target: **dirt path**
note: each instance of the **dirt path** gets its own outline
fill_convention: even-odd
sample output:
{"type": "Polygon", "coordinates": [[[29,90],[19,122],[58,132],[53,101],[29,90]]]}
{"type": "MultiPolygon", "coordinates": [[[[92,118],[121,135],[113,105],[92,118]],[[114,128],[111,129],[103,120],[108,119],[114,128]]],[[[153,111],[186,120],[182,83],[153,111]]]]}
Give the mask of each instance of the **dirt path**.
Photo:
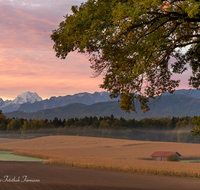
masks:
{"type": "Polygon", "coordinates": [[[96,170],[64,167],[61,166],[47,165],[41,163],[33,162],[18,162],[0,161],[0,189],[8,190],[12,189],[13,190],[39,190],[95,190],[108,190],[130,190],[128,189],[137,190],[189,190],[199,190],[200,186],[200,179],[195,179],[172,177],[159,176],[134,174],[115,172],[100,171],[96,170]],[[2,182],[6,180],[5,175],[8,175],[7,180],[14,180],[17,182],[2,182]],[[25,174],[27,176],[26,181],[24,176],[25,174]],[[22,182],[32,180],[32,182],[22,182]]]}

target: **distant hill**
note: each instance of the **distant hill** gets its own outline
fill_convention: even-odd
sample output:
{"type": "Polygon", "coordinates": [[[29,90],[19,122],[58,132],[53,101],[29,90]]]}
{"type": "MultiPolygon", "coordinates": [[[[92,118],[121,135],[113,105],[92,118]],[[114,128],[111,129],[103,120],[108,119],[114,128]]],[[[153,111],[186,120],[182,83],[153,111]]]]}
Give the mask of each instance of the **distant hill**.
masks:
{"type": "Polygon", "coordinates": [[[21,105],[18,109],[18,111],[31,112],[35,112],[40,110],[56,108],[57,107],[65,106],[74,103],[79,103],[87,105],[91,105],[95,103],[102,102],[111,101],[115,101],[118,99],[110,99],[109,94],[108,92],[96,92],[92,94],[91,93],[83,92],[85,93],[80,93],[72,95],[62,96],[56,97],[52,97],[49,99],[44,100],[39,102],[31,103],[26,103],[21,105]]]}
{"type": "MultiPolygon", "coordinates": [[[[183,95],[191,97],[200,99],[200,90],[192,89],[182,89],[174,91],[173,95],[176,94],[183,95]]],[[[169,94],[171,93],[167,92],[163,94],[163,96],[167,95],[171,95],[169,94]]]]}
{"type": "Polygon", "coordinates": [[[42,100],[43,99],[36,94],[38,93],[32,93],[28,91],[19,95],[13,100],[8,100],[4,101],[0,97],[0,110],[4,111],[3,112],[3,113],[10,112],[18,110],[18,111],[31,112],[35,112],[41,110],[54,108],[64,106],[73,103],[80,103],[88,105],[91,105],[95,103],[109,101],[116,101],[119,99],[111,99],[109,96],[110,93],[104,91],[102,92],[96,92],[92,94],[87,92],[70,95],[55,97],[51,97],[50,99],[42,100]]]}
{"type": "MultiPolygon", "coordinates": [[[[26,92],[22,94],[17,96],[13,101],[8,100],[4,101],[0,97],[0,109],[4,112],[2,113],[17,111],[21,111],[29,113],[30,112],[36,112],[40,110],[49,109],[65,106],[74,103],[79,103],[87,105],[91,105],[96,103],[103,102],[115,101],[119,100],[119,98],[115,99],[110,99],[109,95],[110,93],[104,91],[102,92],[96,92],[92,94],[87,92],[70,95],[56,97],[52,97],[49,99],[42,100],[42,98],[37,95],[37,93],[26,92]]],[[[183,89],[181,90],[176,90],[172,95],[167,92],[162,95],[163,96],[184,95],[191,98],[196,98],[200,99],[200,90],[190,90],[183,89]]]]}
{"type": "Polygon", "coordinates": [[[103,102],[97,103],[90,105],[88,105],[77,103],[70,104],[66,106],[49,109],[42,110],[32,113],[26,113],[21,111],[17,111],[4,114],[11,119],[12,117],[32,119],[53,119],[56,117],[64,119],[73,118],[77,117],[78,118],[82,118],[86,116],[98,116],[96,117],[105,116],[109,116],[112,114],[117,118],[123,117],[126,119],[134,118],[138,120],[143,119],[141,118],[162,117],[173,116],[177,117],[188,116],[193,116],[200,115],[200,99],[190,97],[183,95],[176,94],[174,95],[167,95],[163,96],[154,103],[150,102],[150,106],[151,110],[146,113],[142,113],[138,103],[137,113],[127,113],[119,108],[120,104],[116,101],[103,102]]]}

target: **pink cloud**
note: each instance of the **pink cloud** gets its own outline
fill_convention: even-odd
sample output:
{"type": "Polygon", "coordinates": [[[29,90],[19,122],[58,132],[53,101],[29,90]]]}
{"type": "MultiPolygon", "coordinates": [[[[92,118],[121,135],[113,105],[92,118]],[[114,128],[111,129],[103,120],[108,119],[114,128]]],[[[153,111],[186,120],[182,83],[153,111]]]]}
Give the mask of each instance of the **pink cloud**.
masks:
{"type": "MultiPolygon", "coordinates": [[[[0,81],[2,81],[1,86],[3,88],[7,88],[7,91],[4,90],[5,93],[12,92],[13,95],[13,88],[15,92],[15,96],[27,90],[20,91],[24,88],[31,91],[36,91],[43,97],[47,98],[51,96],[72,94],[85,91],[92,92],[97,91],[101,91],[98,86],[102,81],[102,77],[94,78],[89,78],[92,76],[90,68],[89,69],[90,64],[87,59],[84,55],[76,55],[76,53],[69,54],[69,59],[64,60],[60,60],[56,58],[53,54],[39,54],[37,59],[35,54],[31,54],[24,56],[22,54],[20,58],[13,58],[13,57],[0,61],[1,70],[0,73],[0,81]]],[[[0,88],[1,96],[2,97],[4,93],[3,93],[0,88]]],[[[13,98],[13,96],[9,98],[13,98]]]]}
{"type": "Polygon", "coordinates": [[[0,97],[6,99],[13,99],[19,94],[29,90],[29,91],[36,92],[42,97],[47,98],[54,96],[65,95],[88,91],[86,92],[103,91],[98,87],[102,82],[102,77],[96,78],[90,78],[92,71],[90,68],[90,64],[86,56],[79,54],[75,52],[70,54],[65,60],[61,60],[55,57],[55,53],[52,47],[53,43],[50,38],[51,31],[57,28],[59,23],[64,20],[63,16],[72,13],[70,9],[72,5],[79,5],[81,2],[74,0],[42,0],[44,1],[36,0],[33,1],[29,0],[12,1],[4,0],[0,4],[0,36],[1,40],[0,47],[0,79],[1,83],[0,90],[0,97]]]}
{"type": "MultiPolygon", "coordinates": [[[[48,98],[52,96],[57,96],[77,93],[82,92],[88,92],[92,93],[96,91],[103,91],[99,87],[103,80],[101,76],[97,78],[91,78],[92,72],[87,56],[82,55],[75,52],[69,54],[66,60],[61,60],[55,57],[55,53],[53,49],[53,43],[50,38],[50,35],[54,29],[58,28],[59,23],[64,20],[63,16],[67,14],[71,14],[71,5],[80,5],[81,0],[17,0],[10,1],[8,0],[2,0],[0,3],[0,37],[1,41],[0,46],[0,79],[1,83],[0,88],[0,98],[9,99],[14,99],[17,95],[29,90],[29,91],[36,92],[43,98],[48,98]]],[[[185,87],[185,83],[189,74],[177,76],[174,76],[182,79],[181,86],[185,87]]]]}
{"type": "Polygon", "coordinates": [[[34,49],[40,48],[44,49],[52,47],[52,43],[50,39],[50,35],[54,29],[56,29],[61,21],[65,19],[62,17],[67,14],[71,14],[71,6],[75,4],[80,4],[80,2],[73,0],[66,0],[68,1],[60,0],[50,0],[39,1],[35,0],[33,1],[29,0],[29,1],[22,0],[18,1],[17,0],[11,1],[5,0],[0,3],[0,26],[1,30],[0,33],[1,41],[0,48],[17,48],[15,47],[26,49],[34,49]]]}

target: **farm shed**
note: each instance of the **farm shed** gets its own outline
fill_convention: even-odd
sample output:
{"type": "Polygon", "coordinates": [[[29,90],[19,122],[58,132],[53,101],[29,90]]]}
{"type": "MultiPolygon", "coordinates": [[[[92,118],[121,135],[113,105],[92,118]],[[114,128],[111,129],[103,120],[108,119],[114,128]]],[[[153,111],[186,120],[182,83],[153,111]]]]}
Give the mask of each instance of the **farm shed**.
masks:
{"type": "Polygon", "coordinates": [[[180,158],[181,155],[177,152],[173,151],[175,152],[169,151],[156,151],[151,155],[153,160],[160,161],[167,161],[167,156],[171,155],[172,154],[177,154],[180,158]]]}

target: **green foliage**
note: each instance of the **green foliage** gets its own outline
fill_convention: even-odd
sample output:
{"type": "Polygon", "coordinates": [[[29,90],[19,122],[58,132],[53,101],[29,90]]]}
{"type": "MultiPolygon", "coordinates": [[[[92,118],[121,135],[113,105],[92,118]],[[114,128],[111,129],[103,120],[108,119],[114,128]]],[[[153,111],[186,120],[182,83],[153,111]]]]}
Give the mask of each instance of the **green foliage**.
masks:
{"type": "Polygon", "coordinates": [[[12,119],[12,121],[8,124],[7,129],[10,130],[19,130],[22,126],[21,121],[18,119],[12,119]]]}
{"type": "Polygon", "coordinates": [[[22,124],[21,130],[34,130],[44,128],[48,127],[47,126],[47,125],[44,120],[39,120],[35,119],[35,120],[24,121],[23,126],[22,124]]]}
{"type": "Polygon", "coordinates": [[[191,134],[195,136],[200,135],[200,116],[198,116],[196,117],[192,120],[193,124],[194,122],[195,128],[192,129],[194,130],[190,131],[193,133],[191,134]]]}
{"type": "Polygon", "coordinates": [[[74,124],[74,119],[72,118],[70,119],[69,119],[65,122],[65,126],[70,126],[74,124]]]}
{"type": "Polygon", "coordinates": [[[43,120],[33,119],[35,120],[15,119],[9,120],[4,116],[2,121],[0,118],[0,127],[1,133],[12,133],[16,131],[19,135],[20,133],[22,138],[26,138],[26,135],[31,135],[34,137],[36,132],[40,136],[51,134],[73,135],[101,137],[118,138],[136,140],[164,141],[171,142],[198,143],[200,143],[200,138],[192,136],[190,131],[194,126],[193,122],[192,122],[194,118],[188,117],[183,117],[179,118],[177,117],[169,118],[171,117],[160,118],[144,118],[139,121],[132,119],[127,120],[122,117],[119,119],[112,116],[99,117],[99,118],[96,117],[72,118],[65,120],[63,120],[56,118],[52,121],[47,119],[43,120]],[[58,128],[54,121],[59,121],[61,125],[58,128]]]}
{"type": "Polygon", "coordinates": [[[172,75],[177,73],[181,74],[187,70],[186,65],[188,62],[193,72],[189,80],[189,84],[195,88],[199,88],[199,84],[200,77],[199,73],[200,65],[199,66],[200,57],[197,52],[198,44],[200,41],[199,27],[200,17],[200,2],[195,0],[178,0],[174,1],[170,0],[163,1],[159,0],[89,0],[78,7],[73,5],[72,9],[73,15],[65,15],[65,20],[60,23],[59,28],[53,31],[51,38],[54,42],[53,48],[56,52],[56,56],[64,60],[69,53],[76,50],[81,53],[87,53],[95,76],[105,73],[104,80],[100,87],[105,89],[111,93],[110,98],[121,97],[121,108],[129,112],[136,111],[135,100],[139,100],[142,111],[144,112],[149,111],[148,100],[167,91],[171,93],[178,87],[180,81],[172,79],[172,75]],[[184,56],[177,50],[186,46],[191,45],[191,47],[184,56]],[[174,57],[177,61],[170,67],[169,61],[170,57],[174,57]]]}
{"type": "Polygon", "coordinates": [[[102,120],[100,123],[99,129],[100,128],[110,128],[110,120],[102,120]]]}
{"type": "Polygon", "coordinates": [[[100,121],[95,121],[90,125],[94,128],[98,128],[100,124],[100,121]]]}
{"type": "Polygon", "coordinates": [[[167,161],[179,161],[179,155],[177,154],[172,154],[168,156],[167,157],[167,161]]]}
{"type": "Polygon", "coordinates": [[[6,130],[7,129],[7,125],[3,122],[1,123],[0,124],[0,130],[6,130]]]}

